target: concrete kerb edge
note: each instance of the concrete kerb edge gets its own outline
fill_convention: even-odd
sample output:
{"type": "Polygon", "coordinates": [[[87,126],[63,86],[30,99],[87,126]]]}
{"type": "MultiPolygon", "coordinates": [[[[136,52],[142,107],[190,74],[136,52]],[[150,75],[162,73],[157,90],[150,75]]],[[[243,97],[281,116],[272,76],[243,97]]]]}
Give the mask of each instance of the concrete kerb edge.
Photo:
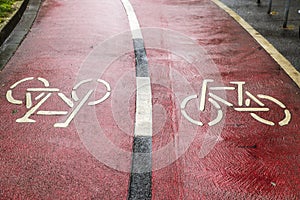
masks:
{"type": "Polygon", "coordinates": [[[9,20],[5,26],[0,30],[0,47],[8,37],[13,30],[16,26],[20,20],[28,4],[29,0],[24,0],[21,5],[20,7],[9,20]]]}
{"type": "Polygon", "coordinates": [[[0,70],[2,70],[13,55],[25,37],[28,33],[35,19],[40,8],[40,7],[42,0],[24,0],[17,12],[15,12],[15,13],[5,26],[0,30],[0,70]],[[13,31],[18,28],[20,30],[26,30],[26,33],[21,37],[14,39],[14,43],[6,41],[13,35],[13,31]],[[25,16],[23,15],[29,15],[29,14],[33,16],[32,18],[33,18],[30,24],[19,24],[20,20],[25,16]],[[36,7],[35,11],[33,14],[31,10],[32,10],[31,7],[36,7]],[[6,46],[8,46],[11,45],[15,47],[13,48],[6,48],[6,46]]]}
{"type": "Polygon", "coordinates": [[[294,66],[281,54],[270,42],[257,31],[239,15],[234,11],[226,5],[219,0],[210,0],[227,13],[243,28],[247,31],[266,52],[272,57],[274,61],[278,63],[279,65],[297,86],[300,88],[300,72],[298,72],[294,66]]]}

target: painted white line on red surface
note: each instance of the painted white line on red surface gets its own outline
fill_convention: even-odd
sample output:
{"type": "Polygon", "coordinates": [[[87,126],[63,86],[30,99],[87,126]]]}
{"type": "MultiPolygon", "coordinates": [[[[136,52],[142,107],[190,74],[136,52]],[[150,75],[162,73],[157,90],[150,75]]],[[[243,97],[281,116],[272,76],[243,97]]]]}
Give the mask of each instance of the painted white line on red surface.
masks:
{"type": "MultiPolygon", "coordinates": [[[[148,77],[136,77],[137,96],[136,97],[136,108],[135,125],[135,129],[134,136],[147,136],[152,137],[152,103],[151,84],[149,74],[148,77]]],[[[143,38],[138,20],[133,8],[129,0],[121,0],[127,14],[131,31],[133,41],[138,40],[143,40],[143,38]]],[[[136,71],[140,71],[139,66],[136,66],[136,71]]],[[[144,49],[137,49],[140,50],[146,50],[144,49]]]]}
{"type": "Polygon", "coordinates": [[[233,81],[235,82],[231,82],[229,83],[238,85],[238,105],[241,106],[243,105],[243,85],[246,83],[242,81],[233,81]]]}
{"type": "Polygon", "coordinates": [[[36,122],[35,120],[28,118],[35,112],[36,112],[39,107],[52,95],[52,93],[48,93],[42,100],[33,107],[22,117],[16,120],[16,122],[20,123],[35,122],[36,122]]]}
{"type": "MultiPolygon", "coordinates": [[[[266,106],[264,104],[253,95],[249,92],[248,91],[244,92],[246,93],[246,95],[254,101],[260,106],[266,106]]],[[[246,103],[246,106],[250,106],[250,100],[249,98],[249,101],[246,102],[249,102],[249,103],[246,103]]]]}
{"type": "Polygon", "coordinates": [[[59,89],[57,88],[28,88],[27,91],[30,92],[59,92],[59,89]]]}
{"type": "Polygon", "coordinates": [[[271,110],[268,108],[261,108],[257,107],[259,108],[234,108],[234,110],[241,112],[257,112],[255,111],[260,112],[265,112],[271,110]]]}
{"type": "Polygon", "coordinates": [[[36,98],[35,96],[35,100],[39,100],[41,98],[46,94],[44,93],[39,94],[36,98]]]}
{"type": "Polygon", "coordinates": [[[69,113],[66,111],[38,111],[37,114],[40,115],[66,115],[69,113]]]}
{"type": "Polygon", "coordinates": [[[142,35],[139,23],[133,8],[131,4],[128,0],[121,0],[127,14],[131,31],[133,39],[141,39],[143,38],[142,35]]]}
{"type": "Polygon", "coordinates": [[[284,111],[286,118],[279,122],[279,125],[282,126],[286,125],[290,122],[291,118],[291,114],[289,110],[285,109],[284,111]]]}
{"type": "Polygon", "coordinates": [[[264,124],[271,125],[269,126],[273,126],[276,124],[274,122],[264,119],[260,117],[256,114],[254,113],[250,113],[251,116],[258,121],[264,124]]]}
{"type": "Polygon", "coordinates": [[[216,95],[212,94],[214,93],[209,93],[209,96],[217,100],[218,101],[219,101],[224,104],[230,107],[234,106],[233,105],[233,104],[221,98],[216,95]]]}
{"type": "Polygon", "coordinates": [[[74,118],[81,108],[86,102],[90,96],[94,91],[95,90],[89,90],[82,100],[81,101],[73,111],[68,117],[66,121],[61,123],[55,123],[54,126],[55,127],[63,128],[68,127],[68,126],[72,120],[74,118]]]}
{"type": "Polygon", "coordinates": [[[218,112],[217,117],[212,121],[207,124],[210,126],[211,126],[215,125],[221,121],[223,117],[223,113],[220,106],[216,101],[211,98],[209,98],[208,101],[212,103],[215,108],[217,108],[218,112]]]}
{"type": "Polygon", "coordinates": [[[26,108],[28,109],[32,107],[32,102],[31,93],[28,93],[27,91],[26,96],[26,108]]]}
{"type": "Polygon", "coordinates": [[[13,104],[20,105],[22,104],[22,101],[21,100],[17,100],[13,98],[12,94],[12,90],[8,90],[6,94],[6,98],[8,101],[9,102],[13,104]]]}
{"type": "Polygon", "coordinates": [[[148,77],[138,77],[137,76],[136,81],[137,86],[136,111],[135,131],[134,134],[136,136],[147,136],[151,137],[152,135],[152,100],[151,87],[150,78],[148,77]]]}
{"type": "Polygon", "coordinates": [[[58,95],[71,109],[74,105],[74,103],[62,93],[58,93],[58,95]]]}
{"type": "Polygon", "coordinates": [[[269,100],[275,103],[281,107],[281,108],[285,109],[286,107],[283,103],[273,97],[266,95],[260,94],[256,95],[260,98],[269,100]]]}
{"type": "Polygon", "coordinates": [[[152,102],[151,83],[149,75],[148,62],[142,34],[139,23],[133,8],[129,0],[121,0],[128,17],[133,43],[135,56],[136,76],[136,85],[137,89],[136,96],[136,103],[135,124],[133,146],[133,150],[130,179],[128,197],[129,200],[138,199],[151,199],[152,193],[152,144],[152,102]]]}
{"type": "Polygon", "coordinates": [[[47,80],[44,78],[38,77],[37,79],[42,82],[43,82],[45,87],[49,87],[50,85],[48,81],[49,80],[47,80]]]}
{"type": "Polygon", "coordinates": [[[235,90],[235,87],[211,87],[208,89],[213,90],[235,90]]]}
{"type": "Polygon", "coordinates": [[[15,83],[9,88],[12,89],[13,89],[18,85],[23,82],[30,81],[28,80],[32,80],[35,78],[33,77],[30,77],[22,79],[15,83]]]}

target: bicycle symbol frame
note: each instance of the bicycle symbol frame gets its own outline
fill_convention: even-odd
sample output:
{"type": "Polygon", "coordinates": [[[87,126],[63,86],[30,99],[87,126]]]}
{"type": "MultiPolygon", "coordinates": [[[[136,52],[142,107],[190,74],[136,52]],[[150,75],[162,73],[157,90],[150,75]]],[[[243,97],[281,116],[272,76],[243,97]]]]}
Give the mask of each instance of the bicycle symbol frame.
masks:
{"type": "Polygon", "coordinates": [[[219,103],[221,103],[227,106],[232,107],[235,111],[242,112],[250,112],[251,117],[260,122],[267,125],[273,126],[276,124],[273,122],[268,120],[261,117],[253,112],[266,112],[270,110],[269,108],[264,105],[260,99],[265,99],[270,101],[276,104],[284,110],[285,118],[277,123],[281,126],[287,125],[291,119],[291,114],[284,104],[275,98],[274,97],[262,94],[258,94],[257,97],[253,95],[248,91],[245,91],[245,94],[248,98],[243,102],[244,91],[243,86],[246,83],[243,81],[234,81],[229,83],[237,86],[238,94],[238,107],[235,107],[233,103],[229,102],[213,93],[213,91],[218,91],[235,90],[237,87],[208,87],[208,83],[215,82],[211,79],[204,79],[203,82],[201,91],[200,95],[194,94],[196,95],[191,95],[187,97],[182,101],[181,105],[181,112],[184,117],[193,124],[200,126],[204,126],[203,122],[197,119],[193,119],[185,110],[187,105],[193,100],[199,99],[198,106],[199,111],[201,112],[205,111],[206,99],[208,95],[208,102],[211,103],[214,108],[217,109],[217,117],[208,123],[209,126],[213,126],[219,123],[223,118],[223,112],[219,103]],[[251,101],[255,102],[260,107],[250,107],[251,101]],[[243,107],[245,102],[245,107],[243,107]]]}
{"type": "MultiPolygon", "coordinates": [[[[70,108],[74,108],[67,118],[66,121],[62,122],[55,123],[54,126],[55,127],[65,128],[69,126],[70,122],[71,122],[82,107],[88,100],[91,94],[96,90],[90,89],[81,100],[78,97],[76,91],[81,85],[94,81],[91,79],[83,80],[74,86],[71,95],[72,99],[68,98],[65,94],[61,93],[58,88],[51,88],[49,83],[45,78],[38,77],[37,80],[43,83],[44,87],[38,88],[27,88],[25,97],[26,97],[25,105],[28,110],[23,117],[17,119],[16,122],[21,123],[32,123],[37,122],[30,118],[36,111],[37,115],[57,116],[62,115],[68,115],[68,111],[52,111],[38,110],[55,91],[65,104],[70,108]],[[40,102],[33,106],[32,100],[32,92],[42,92],[33,99],[40,102]],[[78,102],[80,100],[80,101],[76,107],[74,107],[74,102],[78,102]]],[[[13,89],[17,87],[20,84],[24,82],[34,80],[34,77],[29,77],[21,80],[12,85],[6,94],[6,98],[10,103],[18,105],[22,105],[23,101],[15,99],[13,96],[13,89]]],[[[106,100],[111,95],[111,89],[109,83],[101,79],[97,79],[96,81],[104,85],[106,89],[106,93],[103,97],[99,99],[94,101],[88,102],[88,105],[91,106],[99,104],[106,100]]]]}

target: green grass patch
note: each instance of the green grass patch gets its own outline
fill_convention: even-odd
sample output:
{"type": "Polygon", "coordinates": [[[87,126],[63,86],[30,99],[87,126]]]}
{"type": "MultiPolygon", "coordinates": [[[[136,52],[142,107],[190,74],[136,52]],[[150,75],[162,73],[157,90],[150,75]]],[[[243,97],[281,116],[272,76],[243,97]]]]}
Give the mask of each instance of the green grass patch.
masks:
{"type": "Polygon", "coordinates": [[[21,1],[19,0],[0,0],[0,23],[2,23],[5,19],[6,18],[8,17],[17,9],[16,6],[14,6],[17,1],[21,1]]]}

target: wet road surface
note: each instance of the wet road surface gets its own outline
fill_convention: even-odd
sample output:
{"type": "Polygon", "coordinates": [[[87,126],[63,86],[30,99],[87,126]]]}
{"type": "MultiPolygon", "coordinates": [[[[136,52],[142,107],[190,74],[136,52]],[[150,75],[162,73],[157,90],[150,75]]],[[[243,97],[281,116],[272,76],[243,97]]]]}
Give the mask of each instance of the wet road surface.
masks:
{"type": "Polygon", "coordinates": [[[300,8],[300,1],[291,1],[287,24],[287,28],[283,28],[284,18],[285,5],[287,1],[272,1],[271,14],[267,14],[268,6],[269,1],[261,1],[261,5],[257,5],[256,1],[229,1],[225,0],[221,2],[223,2],[235,11],[265,37],[296,67],[299,72],[300,66],[300,59],[298,53],[300,50],[299,36],[300,16],[299,12],[300,8]]]}
{"type": "Polygon", "coordinates": [[[132,0],[101,2],[93,0],[68,2],[47,0],[43,4],[36,20],[25,40],[0,74],[1,111],[0,152],[0,195],[1,199],[188,199],[296,199],[300,198],[299,155],[300,146],[299,129],[299,88],[280,66],[254,38],[237,22],[211,0],[191,1],[154,0],[143,2],[132,0]]]}

